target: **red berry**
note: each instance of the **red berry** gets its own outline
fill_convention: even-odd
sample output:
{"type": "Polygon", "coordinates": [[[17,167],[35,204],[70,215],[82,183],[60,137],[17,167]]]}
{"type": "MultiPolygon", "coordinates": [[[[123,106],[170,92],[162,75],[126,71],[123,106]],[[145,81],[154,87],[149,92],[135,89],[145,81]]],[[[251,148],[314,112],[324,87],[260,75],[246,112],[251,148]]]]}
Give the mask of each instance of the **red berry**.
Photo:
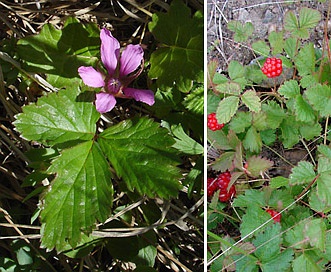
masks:
{"type": "Polygon", "coordinates": [[[274,57],[272,58],[267,58],[262,68],[261,69],[264,74],[269,78],[271,78],[279,76],[282,72],[282,60],[274,57]]]}
{"type": "Polygon", "coordinates": [[[214,112],[215,113],[210,113],[207,118],[208,118],[207,124],[208,128],[212,130],[213,131],[219,130],[223,128],[224,126],[224,124],[219,124],[216,118],[216,113],[214,112]]]}
{"type": "Polygon", "coordinates": [[[218,190],[218,186],[217,179],[215,178],[208,178],[207,181],[207,196],[211,197],[214,193],[214,192],[218,190]]]}
{"type": "Polygon", "coordinates": [[[276,222],[280,223],[281,219],[281,213],[278,212],[271,209],[266,209],[266,212],[270,214],[271,216],[271,218],[272,216],[275,224],[276,222]]]}
{"type": "Polygon", "coordinates": [[[218,185],[218,189],[220,190],[219,196],[219,200],[222,202],[226,202],[232,198],[236,193],[236,190],[234,185],[231,186],[229,190],[228,191],[228,186],[230,182],[231,178],[231,176],[230,172],[226,171],[226,172],[219,174],[219,176],[217,178],[218,185]]]}

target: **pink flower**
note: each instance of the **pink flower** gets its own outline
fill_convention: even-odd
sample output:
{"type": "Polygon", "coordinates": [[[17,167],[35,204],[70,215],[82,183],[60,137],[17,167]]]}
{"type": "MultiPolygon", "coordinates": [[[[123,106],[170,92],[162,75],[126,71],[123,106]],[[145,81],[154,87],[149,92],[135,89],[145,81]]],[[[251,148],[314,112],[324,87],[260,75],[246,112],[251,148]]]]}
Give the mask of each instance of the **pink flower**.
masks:
{"type": "Polygon", "coordinates": [[[154,93],[150,90],[136,89],[127,87],[142,71],[143,56],[144,52],[140,45],[129,45],[120,53],[120,45],[117,39],[112,36],[109,30],[103,28],[100,33],[101,45],[100,54],[101,52],[101,59],[107,71],[107,76],[101,72],[96,70],[91,66],[88,67],[82,66],[78,68],[78,72],[84,83],[91,87],[98,88],[103,87],[102,91],[96,94],[96,109],[101,113],[107,112],[113,109],[116,104],[116,97],[125,98],[132,98],[150,105],[154,105],[154,93]]]}

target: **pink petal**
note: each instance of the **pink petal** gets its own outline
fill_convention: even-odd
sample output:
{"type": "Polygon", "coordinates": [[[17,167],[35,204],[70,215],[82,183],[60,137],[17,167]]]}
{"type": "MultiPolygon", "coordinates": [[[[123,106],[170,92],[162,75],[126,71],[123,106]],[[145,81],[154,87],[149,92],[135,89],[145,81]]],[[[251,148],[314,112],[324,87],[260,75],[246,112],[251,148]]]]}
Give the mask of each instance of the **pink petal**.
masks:
{"type": "Polygon", "coordinates": [[[116,69],[120,52],[120,45],[117,39],[112,36],[110,31],[104,28],[100,31],[101,47],[100,51],[101,53],[101,59],[109,74],[113,75],[116,69]]]}
{"type": "Polygon", "coordinates": [[[88,67],[82,66],[78,68],[78,72],[84,83],[89,86],[92,87],[96,88],[105,86],[104,85],[104,81],[102,73],[99,72],[94,69],[94,68],[90,66],[88,67]]]}
{"type": "Polygon", "coordinates": [[[123,91],[123,92],[127,97],[131,97],[137,101],[143,102],[151,106],[153,105],[155,101],[154,98],[154,93],[150,90],[146,90],[130,88],[125,88],[123,91]]]}
{"type": "Polygon", "coordinates": [[[96,100],[95,102],[97,111],[101,113],[104,113],[109,111],[113,109],[116,104],[116,100],[114,96],[111,94],[103,92],[101,92],[96,94],[96,100]]]}
{"type": "Polygon", "coordinates": [[[123,77],[135,71],[139,66],[142,63],[144,52],[141,46],[139,45],[133,45],[129,44],[123,51],[121,55],[120,62],[120,77],[123,77]]]}

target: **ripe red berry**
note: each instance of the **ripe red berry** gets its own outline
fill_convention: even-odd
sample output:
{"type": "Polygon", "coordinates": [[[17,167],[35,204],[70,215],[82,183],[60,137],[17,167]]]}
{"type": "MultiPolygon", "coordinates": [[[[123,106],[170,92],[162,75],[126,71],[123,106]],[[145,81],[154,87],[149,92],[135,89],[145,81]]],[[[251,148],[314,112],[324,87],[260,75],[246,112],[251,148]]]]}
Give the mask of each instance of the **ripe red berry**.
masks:
{"type": "Polygon", "coordinates": [[[232,198],[236,193],[236,190],[234,185],[231,186],[229,190],[228,189],[228,185],[231,179],[231,175],[230,172],[226,171],[227,172],[222,173],[217,177],[218,185],[218,186],[220,190],[219,196],[219,200],[222,202],[226,202],[232,198]]]}
{"type": "Polygon", "coordinates": [[[216,113],[214,112],[215,113],[211,113],[206,117],[208,118],[207,123],[208,128],[212,130],[213,131],[219,130],[223,128],[224,126],[224,124],[219,124],[216,118],[216,113]]]}
{"type": "Polygon", "coordinates": [[[207,196],[211,197],[214,193],[214,192],[218,190],[218,186],[217,179],[215,178],[208,178],[207,181],[207,196]]]}
{"type": "Polygon", "coordinates": [[[271,216],[271,218],[272,216],[275,224],[276,222],[280,223],[281,219],[281,213],[278,212],[271,209],[266,209],[266,212],[270,214],[271,216]]]}
{"type": "Polygon", "coordinates": [[[274,57],[270,58],[267,58],[262,68],[261,69],[264,74],[269,78],[271,78],[279,76],[282,72],[282,60],[274,57]]]}

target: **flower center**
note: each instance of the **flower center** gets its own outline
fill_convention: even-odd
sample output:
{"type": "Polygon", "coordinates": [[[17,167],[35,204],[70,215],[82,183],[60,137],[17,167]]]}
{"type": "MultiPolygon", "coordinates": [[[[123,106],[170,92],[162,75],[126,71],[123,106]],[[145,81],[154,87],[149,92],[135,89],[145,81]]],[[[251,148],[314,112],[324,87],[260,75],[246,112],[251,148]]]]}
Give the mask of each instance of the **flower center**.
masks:
{"type": "Polygon", "coordinates": [[[118,81],[120,80],[115,78],[111,78],[106,81],[106,91],[111,93],[113,94],[117,94],[119,91],[122,85],[120,81],[118,81]]]}

